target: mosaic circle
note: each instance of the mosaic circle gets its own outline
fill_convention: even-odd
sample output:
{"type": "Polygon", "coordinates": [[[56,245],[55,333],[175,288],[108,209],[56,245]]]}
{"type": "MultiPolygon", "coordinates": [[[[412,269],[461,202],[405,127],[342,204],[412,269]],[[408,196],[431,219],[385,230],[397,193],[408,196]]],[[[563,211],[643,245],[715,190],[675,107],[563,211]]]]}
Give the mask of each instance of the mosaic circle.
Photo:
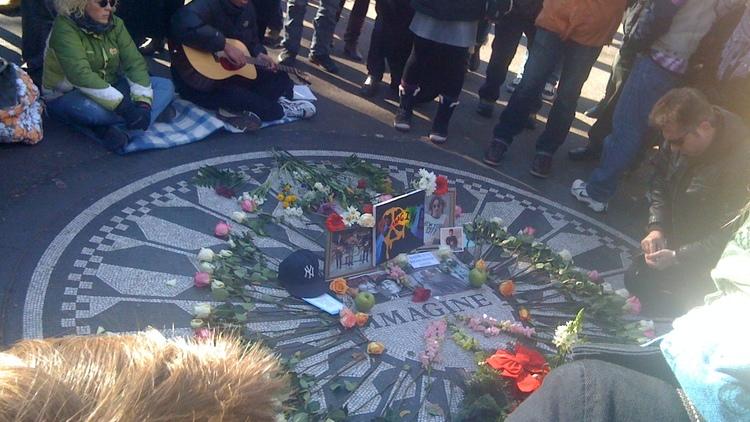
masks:
{"type": "MultiPolygon", "coordinates": [[[[194,289],[192,277],[198,266],[195,256],[201,247],[221,248],[223,241],[211,235],[217,220],[229,220],[238,203],[217,195],[212,189],[194,186],[191,181],[201,166],[210,165],[243,173],[251,185],[260,185],[272,177],[274,162],[271,153],[259,152],[214,158],[171,168],[135,182],[97,201],[67,225],[46,250],[36,268],[26,296],[23,319],[23,337],[28,338],[95,333],[100,327],[110,332],[131,332],[151,326],[173,335],[189,335],[193,305],[212,300],[210,292],[194,289]]],[[[423,332],[430,322],[452,315],[487,315],[500,319],[513,319],[513,309],[488,287],[450,286],[434,282],[431,300],[415,304],[409,295],[399,291],[380,298],[372,311],[368,327],[343,332],[337,324],[323,325],[317,310],[273,287],[257,288],[251,293],[259,299],[248,318],[247,328],[285,356],[298,356],[297,370],[317,379],[310,396],[324,408],[348,408],[353,420],[371,420],[390,409],[403,409],[414,421],[444,420],[459,409],[466,372],[475,367],[472,356],[450,341],[444,342],[441,361],[428,373],[422,370],[418,355],[424,348],[423,332]],[[368,340],[384,342],[387,352],[376,359],[357,353],[368,340]],[[261,300],[272,295],[274,302],[261,300]]],[[[582,214],[513,186],[453,168],[383,155],[358,154],[362,158],[390,172],[396,187],[405,186],[421,167],[448,176],[463,212],[456,226],[477,218],[501,217],[513,233],[529,226],[535,227],[538,238],[556,250],[569,249],[577,265],[599,271],[613,286],[621,285],[623,270],[629,266],[637,242],[582,214]]],[[[294,249],[305,248],[323,255],[327,234],[318,221],[303,219],[292,224],[268,227],[269,236],[256,241],[273,267],[294,249]]],[[[301,150],[290,153],[312,163],[334,167],[350,156],[350,152],[301,150]]],[[[264,204],[264,211],[278,214],[282,207],[273,199],[264,204]]],[[[490,348],[508,338],[478,338],[483,346],[490,348]]]]}

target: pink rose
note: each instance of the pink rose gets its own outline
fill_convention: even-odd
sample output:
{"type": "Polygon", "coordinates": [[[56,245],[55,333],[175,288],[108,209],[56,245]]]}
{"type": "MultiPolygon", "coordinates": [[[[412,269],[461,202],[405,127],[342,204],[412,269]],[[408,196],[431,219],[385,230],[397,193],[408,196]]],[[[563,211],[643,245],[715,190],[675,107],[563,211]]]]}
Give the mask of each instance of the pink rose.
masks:
{"type": "Polygon", "coordinates": [[[211,283],[210,277],[211,279],[211,277],[209,273],[205,272],[197,272],[194,276],[194,283],[195,287],[200,288],[206,287],[210,285],[211,283]]]}
{"type": "Polygon", "coordinates": [[[455,217],[456,219],[461,217],[463,212],[462,208],[460,205],[456,205],[455,208],[455,217]]]}
{"type": "Polygon", "coordinates": [[[535,235],[536,231],[536,230],[534,227],[528,226],[523,229],[522,234],[532,237],[535,235]]]}
{"type": "Polygon", "coordinates": [[[378,202],[384,202],[389,200],[393,198],[393,196],[389,194],[383,194],[378,197],[378,202]]]}
{"type": "Polygon", "coordinates": [[[593,271],[589,271],[587,275],[591,282],[592,282],[596,284],[601,284],[603,281],[603,279],[597,270],[591,270],[593,271]]]}
{"type": "Polygon", "coordinates": [[[254,212],[256,208],[256,205],[254,201],[247,199],[243,199],[240,204],[243,211],[250,213],[254,212]]]}
{"type": "Polygon", "coordinates": [[[224,221],[220,221],[216,224],[214,232],[216,237],[222,238],[226,238],[229,234],[231,229],[231,226],[224,221]]]}
{"type": "Polygon", "coordinates": [[[638,315],[641,311],[641,304],[639,298],[636,296],[631,296],[625,300],[627,301],[623,307],[623,310],[632,315],[638,315]]]}
{"type": "Polygon", "coordinates": [[[652,329],[650,329],[645,331],[644,330],[643,335],[646,337],[651,339],[655,338],[656,335],[654,330],[652,329]]]}
{"type": "Polygon", "coordinates": [[[343,308],[340,312],[340,322],[343,327],[349,329],[355,326],[357,322],[357,318],[353,311],[348,308],[343,308]]]}
{"type": "Polygon", "coordinates": [[[212,334],[211,330],[206,327],[200,327],[194,331],[194,338],[200,341],[203,341],[211,339],[212,335],[212,334]]]}

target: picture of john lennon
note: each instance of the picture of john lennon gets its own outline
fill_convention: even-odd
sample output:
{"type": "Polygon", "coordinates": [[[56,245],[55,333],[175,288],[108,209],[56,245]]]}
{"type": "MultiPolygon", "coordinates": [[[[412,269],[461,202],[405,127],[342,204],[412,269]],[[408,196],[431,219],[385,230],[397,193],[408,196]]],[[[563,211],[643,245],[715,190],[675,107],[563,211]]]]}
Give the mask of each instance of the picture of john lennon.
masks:
{"type": "Polygon", "coordinates": [[[371,228],[354,227],[352,228],[334,232],[329,234],[329,243],[326,249],[326,278],[334,278],[363,272],[374,268],[372,241],[373,237],[371,228]]]}
{"type": "Polygon", "coordinates": [[[469,287],[467,279],[460,279],[456,278],[450,274],[444,272],[437,266],[419,270],[412,273],[410,275],[418,285],[431,290],[431,296],[441,296],[466,291],[469,287]]]}

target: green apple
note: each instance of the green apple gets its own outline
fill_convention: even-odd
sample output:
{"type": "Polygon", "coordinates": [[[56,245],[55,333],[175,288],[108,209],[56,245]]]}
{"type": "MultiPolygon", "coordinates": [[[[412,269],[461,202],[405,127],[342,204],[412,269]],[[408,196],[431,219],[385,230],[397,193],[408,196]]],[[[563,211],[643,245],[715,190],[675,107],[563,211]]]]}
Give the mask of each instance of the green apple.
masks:
{"type": "Polygon", "coordinates": [[[477,268],[473,268],[469,273],[469,280],[471,287],[478,288],[484,285],[487,280],[488,276],[486,271],[483,271],[477,268]]]}
{"type": "Polygon", "coordinates": [[[372,293],[364,291],[366,292],[360,292],[356,295],[355,300],[356,307],[358,311],[366,313],[369,312],[375,303],[375,298],[372,293]]]}

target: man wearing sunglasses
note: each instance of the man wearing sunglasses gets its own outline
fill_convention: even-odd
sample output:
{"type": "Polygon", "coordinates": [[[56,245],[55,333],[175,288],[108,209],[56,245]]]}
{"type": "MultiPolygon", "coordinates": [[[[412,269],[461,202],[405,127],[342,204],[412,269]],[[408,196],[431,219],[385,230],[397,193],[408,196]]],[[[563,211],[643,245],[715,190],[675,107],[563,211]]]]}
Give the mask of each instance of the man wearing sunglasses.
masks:
{"type": "Polygon", "coordinates": [[[739,117],[725,110],[712,106],[700,92],[691,88],[679,88],[669,92],[656,103],[649,117],[650,124],[661,131],[664,141],[656,158],[656,167],[649,194],[650,202],[649,222],[646,236],[641,242],[642,254],[626,275],[625,284],[629,291],[640,298],[645,312],[658,315],[676,316],[701,303],[703,296],[714,289],[709,276],[709,270],[714,267],[731,233],[727,225],[749,199],[748,188],[750,181],[750,132],[739,117]]]}

